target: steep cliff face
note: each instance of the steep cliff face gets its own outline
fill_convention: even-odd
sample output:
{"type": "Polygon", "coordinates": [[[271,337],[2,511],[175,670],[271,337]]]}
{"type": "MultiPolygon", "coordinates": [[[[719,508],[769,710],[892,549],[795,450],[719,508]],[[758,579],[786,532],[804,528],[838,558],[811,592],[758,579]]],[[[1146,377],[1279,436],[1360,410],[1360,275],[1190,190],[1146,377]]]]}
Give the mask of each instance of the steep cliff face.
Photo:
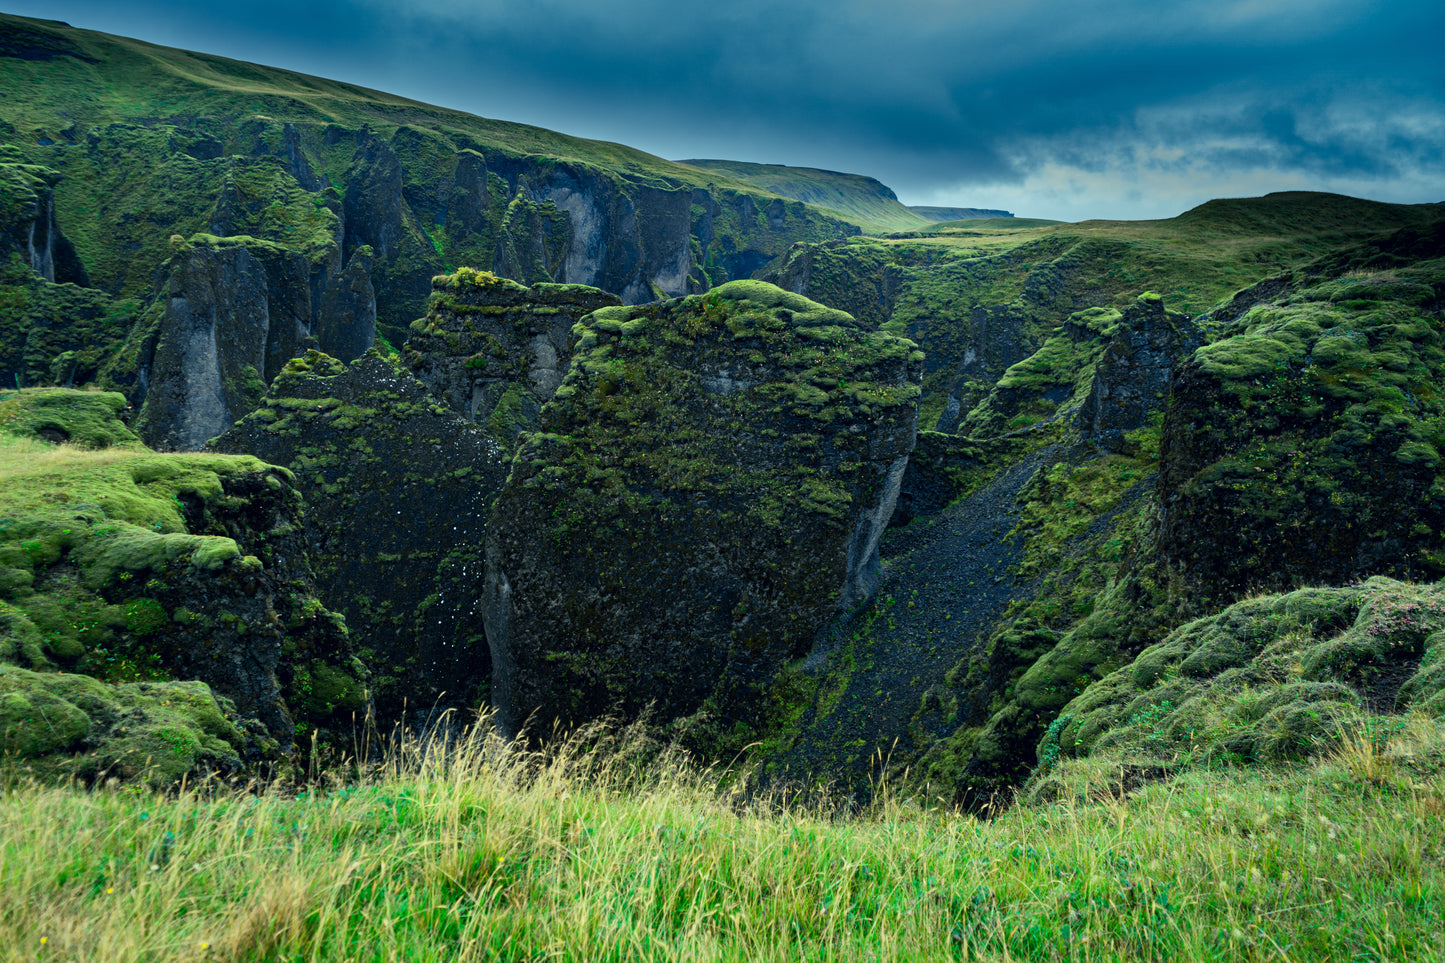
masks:
{"type": "Polygon", "coordinates": [[[1144,427],[1150,415],[1160,410],[1173,382],[1176,365],[1202,343],[1203,333],[1187,315],[1166,310],[1162,297],[1146,293],[1127,314],[1116,335],[1108,344],[1099,360],[1089,393],[1078,413],[1079,427],[1086,436],[1113,450],[1119,450],[1125,445],[1124,434],[1144,427]]]}
{"type": "Polygon", "coordinates": [[[199,234],[181,247],[169,262],[166,282],[150,313],[157,316],[153,350],[141,356],[138,382],[144,394],[137,429],[151,446],[171,450],[196,450],[256,404],[266,384],[286,362],[300,352],[309,327],[310,303],[307,266],[303,256],[282,246],[249,238],[217,238],[199,234]]]}
{"type": "Polygon", "coordinates": [[[1175,386],[1176,400],[1166,418],[1161,457],[1161,553],[1191,586],[1228,597],[1255,588],[1287,588],[1298,584],[1341,583],[1373,574],[1432,578],[1444,570],[1445,483],[1439,474],[1445,353],[1441,315],[1445,225],[1397,233],[1340,258],[1303,269],[1281,290],[1242,314],[1220,339],[1196,352],[1175,386]],[[1418,250],[1435,255],[1418,261],[1418,250]]]}
{"type": "Polygon", "coordinates": [[[348,365],[314,350],[283,368],[258,408],[213,442],[215,450],[251,454],[291,468],[306,504],[303,530],[319,596],[328,607],[344,614],[362,662],[373,669],[369,685],[382,718],[395,718],[404,703],[477,705],[489,675],[489,658],[481,618],[482,555],[490,506],[507,472],[500,448],[477,429],[437,403],[422,384],[397,362],[373,352],[348,365]]]}
{"type": "Polygon", "coordinates": [[[911,343],[869,329],[849,316],[757,282],[734,282],[710,293],[648,307],[603,309],[584,319],[572,370],[542,415],[542,430],[525,441],[499,499],[488,536],[486,621],[494,668],[493,697],[507,726],[589,718],[613,709],[633,712],[652,702],[663,720],[684,716],[707,704],[726,720],[750,716],[757,694],[787,661],[805,652],[818,628],[839,609],[851,610],[870,597],[877,577],[877,545],[893,506],[911,445],[921,357],[911,343]]]}
{"type": "Polygon", "coordinates": [[[8,151],[0,155],[0,263],[7,263],[13,258],[48,282],[88,284],[85,271],[70,241],[60,230],[56,220],[54,190],[61,177],[58,172],[45,167],[18,162],[20,152],[8,151]]]}
{"type": "Polygon", "coordinates": [[[520,433],[537,428],[541,406],[552,398],[568,370],[572,357],[573,326],[585,315],[600,308],[620,305],[620,299],[599,289],[578,285],[536,284],[530,288],[492,274],[463,268],[455,274],[436,278],[427,316],[413,323],[404,354],[410,368],[428,389],[458,414],[482,427],[507,452],[515,451],[520,433]]]}

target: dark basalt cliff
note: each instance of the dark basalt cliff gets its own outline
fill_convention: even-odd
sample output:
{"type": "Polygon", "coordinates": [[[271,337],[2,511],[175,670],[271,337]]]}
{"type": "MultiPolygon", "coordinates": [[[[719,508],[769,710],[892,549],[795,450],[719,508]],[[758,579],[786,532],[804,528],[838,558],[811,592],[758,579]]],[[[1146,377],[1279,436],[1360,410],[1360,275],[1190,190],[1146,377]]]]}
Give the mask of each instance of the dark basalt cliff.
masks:
{"type": "Polygon", "coordinates": [[[571,364],[573,326],[592,310],[621,304],[620,298],[590,286],[541,283],[528,287],[492,274],[464,268],[452,275],[436,277],[427,316],[412,323],[405,354],[408,365],[433,394],[466,419],[480,425],[508,453],[515,451],[520,434],[537,428],[541,406],[552,398],[571,364]]]}
{"type": "Polygon", "coordinates": [[[475,427],[442,406],[399,362],[372,352],[348,365],[314,350],[283,367],[258,408],[211,444],[218,451],[252,454],[291,469],[307,507],[302,528],[315,575],[315,592],[328,607],[344,614],[364,664],[375,667],[369,684],[381,718],[394,718],[404,705],[476,705],[489,677],[490,661],[481,619],[482,551],[490,506],[507,472],[500,448],[475,427]]]}
{"type": "Polygon", "coordinates": [[[573,368],[542,416],[541,430],[523,443],[499,500],[488,536],[486,622],[493,655],[493,701],[513,730],[532,720],[580,721],[610,711],[634,712],[652,704],[663,721],[707,709],[726,720],[754,713],[752,701],[785,663],[806,652],[819,628],[839,610],[850,611],[868,599],[877,579],[877,545],[892,510],[913,438],[920,356],[910,342],[871,330],[847,315],[757,282],[734,282],[704,295],[647,307],[602,309],[583,320],[573,368]]]}

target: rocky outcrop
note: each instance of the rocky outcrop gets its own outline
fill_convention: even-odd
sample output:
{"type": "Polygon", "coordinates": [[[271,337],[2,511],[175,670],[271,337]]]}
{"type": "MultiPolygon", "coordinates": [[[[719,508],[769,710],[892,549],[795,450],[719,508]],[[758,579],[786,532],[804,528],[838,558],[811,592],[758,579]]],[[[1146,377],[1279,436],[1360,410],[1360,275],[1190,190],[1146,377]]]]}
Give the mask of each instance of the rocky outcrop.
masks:
{"type": "MultiPolygon", "coordinates": [[[[1417,579],[1445,573],[1438,533],[1445,525],[1445,481],[1440,474],[1445,360],[1439,293],[1445,286],[1445,263],[1438,258],[1412,262],[1377,242],[1352,258],[1301,273],[1287,290],[1243,313],[1223,337],[1196,351],[1180,373],[1164,423],[1160,457],[1160,552],[1179,575],[1199,591],[1228,600],[1253,589],[1286,589],[1301,584],[1340,584],[1377,573],[1417,579]]],[[[1417,232],[1403,232],[1388,248],[1409,246],[1417,232]]]]}
{"type": "Polygon", "coordinates": [[[0,534],[0,659],[33,671],[61,671],[115,681],[197,679],[228,700],[241,717],[257,720],[281,748],[289,750],[298,723],[336,730],[345,716],[366,710],[365,670],[352,660],[344,623],[316,600],[301,523],[301,503],[290,473],[251,458],[210,455],[159,455],[148,451],[115,419],[126,403],[120,394],[39,389],[0,396],[0,431],[49,440],[61,435],[74,446],[62,471],[46,470],[42,462],[22,467],[5,493],[0,534]],[[87,455],[86,445],[106,445],[105,455],[87,455]]]}
{"type": "Polygon", "coordinates": [[[394,360],[373,351],[348,366],[315,350],[285,365],[258,409],[212,443],[215,450],[251,454],[291,468],[308,507],[302,529],[322,602],[344,614],[363,662],[373,670],[370,685],[381,717],[394,718],[408,700],[413,707],[437,703],[477,705],[490,669],[479,604],[488,511],[507,470],[499,447],[456,414],[439,406],[423,385],[394,360]]]}
{"type": "Polygon", "coordinates": [[[1166,311],[1162,297],[1145,293],[1123,315],[1113,337],[1096,364],[1092,387],[1078,414],[1078,425],[1085,435],[1112,449],[1118,450],[1124,444],[1123,433],[1142,427],[1153,413],[1161,409],[1168,392],[1175,366],[1203,342],[1202,333],[1186,314],[1166,311]]]}
{"type": "Polygon", "coordinates": [[[757,692],[785,662],[805,652],[819,627],[837,612],[854,608],[870,595],[878,572],[878,542],[893,507],[913,440],[922,356],[911,342],[875,331],[846,315],[760,282],[734,282],[701,296],[644,307],[600,309],[583,321],[572,370],[542,414],[542,429],[523,443],[494,511],[487,544],[486,625],[493,656],[493,699],[507,727],[586,719],[611,710],[636,711],[652,703],[663,720],[695,713],[706,704],[724,719],[747,714],[757,692]]]}
{"type": "Polygon", "coordinates": [[[322,297],[315,316],[313,332],[320,350],[348,363],[362,355],[375,344],[377,315],[376,296],[371,279],[374,257],[371,248],[364,246],[353,252],[343,271],[339,275],[326,277],[322,297]]]}
{"type": "Polygon", "coordinates": [[[196,450],[256,404],[266,384],[288,360],[302,351],[310,326],[309,270],[304,256],[290,249],[253,238],[221,238],[199,235],[182,244],[168,263],[167,277],[151,313],[158,315],[153,354],[142,362],[140,381],[144,393],[138,429],[147,443],[159,449],[196,450]]]}
{"type": "Polygon", "coordinates": [[[529,288],[492,274],[464,268],[454,274],[435,278],[428,316],[413,323],[404,354],[410,368],[428,389],[461,416],[479,425],[508,452],[515,450],[520,433],[536,429],[541,406],[551,399],[569,368],[572,351],[572,328],[583,316],[603,307],[620,305],[620,298],[597,289],[580,285],[537,284],[529,288]]]}

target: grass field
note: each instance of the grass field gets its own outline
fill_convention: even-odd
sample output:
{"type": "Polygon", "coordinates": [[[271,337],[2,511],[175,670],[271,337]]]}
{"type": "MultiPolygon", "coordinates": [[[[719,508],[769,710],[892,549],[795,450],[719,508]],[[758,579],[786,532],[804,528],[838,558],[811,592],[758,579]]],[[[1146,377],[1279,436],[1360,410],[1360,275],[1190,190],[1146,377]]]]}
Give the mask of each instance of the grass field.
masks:
{"type": "Polygon", "coordinates": [[[592,732],[546,757],[521,751],[478,729],[448,746],[411,741],[390,746],[386,763],[355,780],[305,789],[204,787],[163,795],[132,788],[42,788],[11,769],[0,794],[0,952],[8,960],[739,960],[1444,960],[1445,795],[1440,724],[1417,718],[1395,742],[1352,741],[1332,757],[1287,770],[1197,772],[1122,793],[1117,762],[1084,760],[1056,769],[1055,802],[1015,806],[990,821],[901,803],[887,795],[863,813],[744,793],[745,780],[696,770],[632,732],[592,732]]]}

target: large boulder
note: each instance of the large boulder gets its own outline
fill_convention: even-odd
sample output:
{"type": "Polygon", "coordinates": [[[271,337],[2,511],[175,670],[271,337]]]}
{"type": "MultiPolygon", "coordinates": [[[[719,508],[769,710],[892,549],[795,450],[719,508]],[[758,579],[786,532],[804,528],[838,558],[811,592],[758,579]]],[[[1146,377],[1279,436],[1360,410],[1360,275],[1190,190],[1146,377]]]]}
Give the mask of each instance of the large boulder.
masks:
{"type": "Polygon", "coordinates": [[[509,452],[515,449],[520,433],[536,429],[540,410],[560,385],[571,361],[573,325],[585,315],[602,307],[621,305],[620,298],[590,286],[541,283],[528,287],[484,271],[462,268],[456,273],[433,278],[433,293],[427,316],[414,322],[405,350],[407,361],[418,378],[452,409],[478,425],[509,452]]]}
{"type": "Polygon", "coordinates": [[[216,450],[251,454],[291,469],[306,502],[305,537],[322,601],[344,614],[363,661],[374,670],[371,684],[378,712],[387,717],[406,702],[426,706],[441,700],[475,705],[490,669],[479,606],[486,522],[490,506],[506,474],[506,462],[498,446],[475,427],[439,404],[399,362],[373,351],[349,365],[314,350],[284,366],[259,408],[211,443],[216,450]]]}
{"type": "Polygon", "coordinates": [[[724,719],[747,713],[749,697],[789,660],[805,653],[824,622],[865,602],[877,582],[879,538],[890,517],[914,438],[922,355],[912,342],[874,330],[848,315],[761,282],[743,281],[680,300],[599,310],[580,323],[572,370],[542,414],[542,430],[525,440],[494,510],[487,545],[486,625],[493,658],[493,698],[506,727],[586,719],[609,711],[635,712],[652,703],[662,720],[690,714],[707,704],[724,719]]]}

